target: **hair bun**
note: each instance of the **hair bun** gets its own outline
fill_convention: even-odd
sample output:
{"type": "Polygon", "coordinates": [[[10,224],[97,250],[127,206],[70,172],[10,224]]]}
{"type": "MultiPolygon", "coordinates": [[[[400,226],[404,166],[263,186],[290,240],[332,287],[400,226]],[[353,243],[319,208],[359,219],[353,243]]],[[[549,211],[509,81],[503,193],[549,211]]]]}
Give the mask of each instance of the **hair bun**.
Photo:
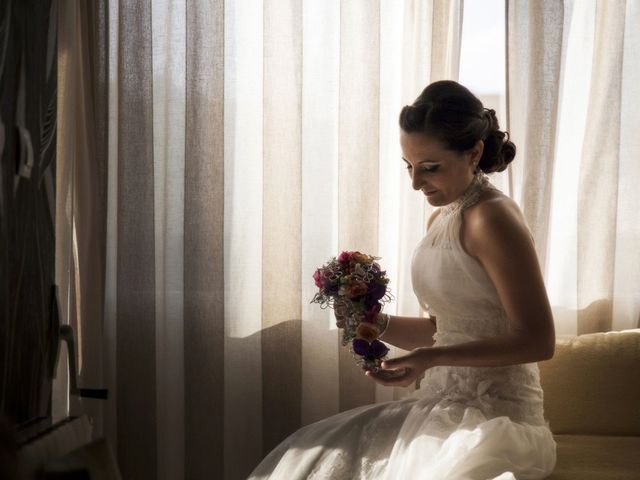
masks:
{"type": "Polygon", "coordinates": [[[483,142],[485,143],[483,154],[479,162],[479,167],[486,173],[499,172],[505,170],[515,157],[516,151],[515,144],[509,140],[509,133],[505,131],[500,131],[495,109],[485,109],[484,116],[487,121],[487,132],[483,142]]]}
{"type": "Polygon", "coordinates": [[[496,111],[493,109],[489,109],[485,108],[484,111],[483,115],[485,119],[487,122],[487,131],[490,132],[495,129],[499,129],[498,119],[497,119],[496,115],[496,111]]]}

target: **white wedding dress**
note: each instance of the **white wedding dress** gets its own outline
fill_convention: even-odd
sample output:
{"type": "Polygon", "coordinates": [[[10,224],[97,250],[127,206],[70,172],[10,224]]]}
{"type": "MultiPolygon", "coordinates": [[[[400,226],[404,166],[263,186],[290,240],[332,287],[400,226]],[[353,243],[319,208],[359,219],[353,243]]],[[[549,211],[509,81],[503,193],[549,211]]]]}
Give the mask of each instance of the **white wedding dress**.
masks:
{"type": "MultiPolygon", "coordinates": [[[[537,362],[499,367],[468,367],[438,366],[427,369],[419,387],[406,398],[363,406],[342,412],[299,429],[284,440],[264,458],[249,476],[250,480],[266,479],[289,480],[307,479],[326,480],[473,480],[542,479],[551,474],[556,462],[556,444],[543,413],[543,398],[537,362]]],[[[435,345],[448,345],[501,335],[507,329],[507,319],[495,289],[482,266],[462,249],[459,237],[462,210],[475,202],[482,191],[494,187],[484,174],[479,174],[461,197],[442,208],[426,235],[415,249],[412,261],[412,279],[414,291],[422,306],[437,318],[435,345]]]]}

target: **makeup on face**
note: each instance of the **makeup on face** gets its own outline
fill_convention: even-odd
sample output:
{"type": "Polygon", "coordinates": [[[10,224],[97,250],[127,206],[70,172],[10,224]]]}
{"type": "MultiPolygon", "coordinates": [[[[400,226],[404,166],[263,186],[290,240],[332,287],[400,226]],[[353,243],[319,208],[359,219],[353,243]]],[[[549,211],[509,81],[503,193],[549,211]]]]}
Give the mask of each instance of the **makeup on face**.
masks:
{"type": "Polygon", "coordinates": [[[422,134],[401,132],[402,160],[410,176],[413,190],[420,191],[431,206],[443,206],[454,200],[468,183],[468,170],[465,159],[462,153],[444,148],[440,142],[422,134]],[[411,157],[412,163],[407,159],[411,157]]]}

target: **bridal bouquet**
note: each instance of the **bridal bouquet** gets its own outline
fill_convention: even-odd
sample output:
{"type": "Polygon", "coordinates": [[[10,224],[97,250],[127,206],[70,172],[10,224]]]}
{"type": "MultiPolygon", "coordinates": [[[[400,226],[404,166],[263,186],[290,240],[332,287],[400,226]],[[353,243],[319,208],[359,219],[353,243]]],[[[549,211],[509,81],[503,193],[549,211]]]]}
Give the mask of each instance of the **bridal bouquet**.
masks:
{"type": "Polygon", "coordinates": [[[318,303],[323,308],[332,307],[344,320],[337,321],[337,327],[344,329],[341,344],[345,346],[351,342],[350,350],[357,362],[376,372],[390,349],[377,338],[382,333],[375,319],[382,308],[382,304],[391,300],[392,296],[386,291],[389,280],[376,261],[381,258],[357,252],[344,251],[337,258],[333,257],[331,261],[316,270],[313,276],[316,285],[319,289],[310,303],[318,303]]]}

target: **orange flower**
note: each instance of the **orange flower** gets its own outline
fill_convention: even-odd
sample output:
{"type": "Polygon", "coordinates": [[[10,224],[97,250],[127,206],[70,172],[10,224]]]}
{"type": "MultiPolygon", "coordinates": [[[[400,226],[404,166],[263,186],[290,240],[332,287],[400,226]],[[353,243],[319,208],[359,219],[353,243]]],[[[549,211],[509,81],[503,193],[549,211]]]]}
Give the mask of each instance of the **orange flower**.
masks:
{"type": "Polygon", "coordinates": [[[361,322],[356,329],[356,337],[371,342],[376,339],[377,339],[380,334],[380,331],[376,325],[368,322],[361,322]]]}
{"type": "Polygon", "coordinates": [[[362,282],[354,282],[346,287],[346,289],[349,295],[353,298],[353,297],[357,297],[363,295],[368,291],[368,287],[366,283],[362,282]]]}
{"type": "Polygon", "coordinates": [[[371,261],[369,256],[359,252],[354,252],[351,257],[354,262],[359,263],[363,263],[367,264],[371,261]]]}

